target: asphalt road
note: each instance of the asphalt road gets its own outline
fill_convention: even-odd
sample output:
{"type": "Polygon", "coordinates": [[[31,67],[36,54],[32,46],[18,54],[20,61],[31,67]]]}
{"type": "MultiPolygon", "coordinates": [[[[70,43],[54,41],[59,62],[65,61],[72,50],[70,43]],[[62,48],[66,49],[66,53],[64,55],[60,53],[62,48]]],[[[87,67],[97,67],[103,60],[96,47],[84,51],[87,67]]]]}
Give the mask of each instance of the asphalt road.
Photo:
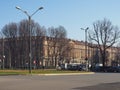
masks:
{"type": "Polygon", "coordinates": [[[83,75],[64,75],[54,76],[56,75],[52,76],[47,76],[41,75],[43,76],[35,75],[29,75],[23,76],[25,75],[11,76],[0,76],[0,90],[120,90],[120,73],[95,73],[97,74],[83,75]]]}

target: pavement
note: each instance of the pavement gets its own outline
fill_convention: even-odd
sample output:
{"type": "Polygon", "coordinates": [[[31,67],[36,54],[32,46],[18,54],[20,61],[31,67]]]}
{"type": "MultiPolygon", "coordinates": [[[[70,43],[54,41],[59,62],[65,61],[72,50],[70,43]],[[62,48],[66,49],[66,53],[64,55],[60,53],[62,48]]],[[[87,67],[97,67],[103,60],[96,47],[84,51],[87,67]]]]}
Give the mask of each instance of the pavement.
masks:
{"type": "Polygon", "coordinates": [[[79,87],[73,89],[75,90],[120,90],[120,82],[115,82],[113,83],[105,83],[91,86],[83,87],[79,87]]]}
{"type": "Polygon", "coordinates": [[[50,73],[48,76],[42,75],[21,75],[5,76],[0,76],[0,90],[120,90],[120,74],[118,73],[96,73],[94,74],[90,72],[88,73],[75,73],[73,76],[73,73],[68,75],[64,74],[58,76],[58,74],[52,76],[50,73]],[[49,76],[50,74],[51,76],[49,76]],[[77,75],[78,74],[80,75],[77,75]]]}

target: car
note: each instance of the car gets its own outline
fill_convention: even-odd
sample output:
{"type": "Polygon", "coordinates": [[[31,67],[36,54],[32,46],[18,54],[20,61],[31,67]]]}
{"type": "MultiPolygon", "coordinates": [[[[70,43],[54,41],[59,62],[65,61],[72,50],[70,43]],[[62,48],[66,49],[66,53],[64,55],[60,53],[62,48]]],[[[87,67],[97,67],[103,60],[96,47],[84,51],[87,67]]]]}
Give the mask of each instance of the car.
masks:
{"type": "Polygon", "coordinates": [[[69,64],[67,69],[70,70],[78,70],[78,65],[76,64],[69,64]]]}
{"type": "Polygon", "coordinates": [[[93,66],[91,70],[95,72],[107,72],[107,71],[109,67],[97,66],[94,67],[93,66]]]}
{"type": "Polygon", "coordinates": [[[120,72],[120,66],[115,66],[113,67],[114,71],[115,72],[120,72]]]}
{"type": "Polygon", "coordinates": [[[105,68],[105,71],[108,72],[120,72],[120,67],[116,66],[107,66],[109,67],[105,68]]]}
{"type": "Polygon", "coordinates": [[[102,66],[95,66],[94,68],[93,66],[91,70],[95,72],[99,72],[103,71],[102,68],[102,66]]]}
{"type": "Polygon", "coordinates": [[[68,67],[67,69],[70,70],[75,70],[82,71],[86,71],[86,65],[82,64],[68,64],[67,68],[68,67]]]}
{"type": "Polygon", "coordinates": [[[78,65],[78,70],[81,71],[86,71],[87,69],[86,65],[85,64],[82,64],[78,65]]]}
{"type": "Polygon", "coordinates": [[[58,70],[65,70],[65,64],[61,64],[55,68],[58,70]]]}
{"type": "Polygon", "coordinates": [[[97,66],[93,68],[92,71],[97,72],[120,72],[120,67],[116,66],[103,66],[105,67],[101,66],[97,66]]]}

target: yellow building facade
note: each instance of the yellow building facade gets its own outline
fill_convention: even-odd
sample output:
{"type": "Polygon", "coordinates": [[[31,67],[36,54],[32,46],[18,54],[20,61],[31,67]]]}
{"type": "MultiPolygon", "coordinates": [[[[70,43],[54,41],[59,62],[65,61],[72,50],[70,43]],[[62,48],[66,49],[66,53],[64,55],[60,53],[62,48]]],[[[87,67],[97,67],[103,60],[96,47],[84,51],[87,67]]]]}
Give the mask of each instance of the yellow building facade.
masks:
{"type": "MultiPolygon", "coordinates": [[[[69,44],[72,48],[68,53],[67,51],[68,55],[67,58],[69,59],[69,63],[75,63],[86,64],[86,62],[88,61],[90,65],[91,64],[92,66],[92,64],[96,64],[100,63],[98,64],[102,63],[102,62],[99,50],[96,44],[88,43],[87,44],[87,59],[88,59],[87,61],[84,59],[86,58],[85,51],[85,42],[81,41],[77,41],[69,39],[69,41],[68,39],[69,44]]],[[[116,60],[117,47],[116,49],[116,47],[112,47],[108,49],[107,50],[107,56],[106,65],[110,66],[111,65],[115,64],[115,62],[118,63],[116,60]]],[[[49,62],[48,60],[48,56],[47,51],[48,53],[48,47],[47,49],[48,45],[48,41],[50,41],[45,39],[44,44],[44,58],[45,56],[44,61],[44,65],[50,65],[51,60],[49,56],[49,62]]],[[[55,62],[57,62],[56,64],[60,63],[59,62],[59,57],[58,60],[55,62]]],[[[65,61],[66,57],[63,61],[63,63],[66,63],[66,59],[65,61]]]]}

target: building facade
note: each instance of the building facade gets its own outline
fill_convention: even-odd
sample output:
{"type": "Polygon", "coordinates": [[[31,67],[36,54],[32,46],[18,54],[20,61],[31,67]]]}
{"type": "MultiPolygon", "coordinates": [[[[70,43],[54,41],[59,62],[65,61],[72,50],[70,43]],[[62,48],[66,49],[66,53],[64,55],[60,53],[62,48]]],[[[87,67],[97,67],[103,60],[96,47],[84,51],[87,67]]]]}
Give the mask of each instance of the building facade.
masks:
{"type": "MultiPolygon", "coordinates": [[[[33,67],[38,68],[39,68],[43,66],[50,68],[48,67],[55,67],[60,64],[67,63],[73,63],[86,64],[87,62],[91,65],[94,65],[102,63],[101,56],[98,48],[96,44],[88,43],[87,44],[87,60],[84,59],[86,58],[85,51],[85,42],[81,41],[71,40],[72,39],[56,38],[57,39],[50,37],[32,37],[31,49],[32,51],[32,60],[31,62],[33,67]]],[[[29,66],[29,38],[27,37],[22,37],[24,38],[5,39],[0,39],[0,68],[28,68],[29,66]]],[[[106,65],[116,65],[120,64],[120,53],[119,55],[120,49],[116,47],[112,47],[107,50],[107,54],[106,65]]]]}

